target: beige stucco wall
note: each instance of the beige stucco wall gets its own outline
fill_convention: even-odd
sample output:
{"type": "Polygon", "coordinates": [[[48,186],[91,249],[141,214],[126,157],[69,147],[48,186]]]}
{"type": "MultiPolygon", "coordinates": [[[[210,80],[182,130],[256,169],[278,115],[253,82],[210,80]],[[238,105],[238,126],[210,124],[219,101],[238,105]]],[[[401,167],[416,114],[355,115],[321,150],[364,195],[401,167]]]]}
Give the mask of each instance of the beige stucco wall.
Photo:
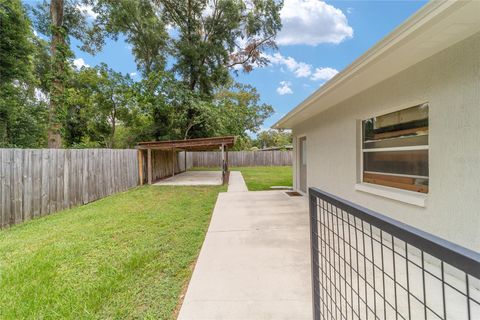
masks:
{"type": "MultiPolygon", "coordinates": [[[[304,122],[293,128],[294,137],[307,135],[307,150],[308,186],[314,186],[454,242],[480,252],[480,33],[477,34],[336,106],[304,122]],[[357,128],[359,120],[393,109],[412,106],[425,101],[429,101],[429,159],[430,181],[428,199],[424,208],[354,190],[355,184],[359,181],[358,156],[359,131],[357,128]]],[[[293,181],[296,187],[296,176],[293,181]]]]}

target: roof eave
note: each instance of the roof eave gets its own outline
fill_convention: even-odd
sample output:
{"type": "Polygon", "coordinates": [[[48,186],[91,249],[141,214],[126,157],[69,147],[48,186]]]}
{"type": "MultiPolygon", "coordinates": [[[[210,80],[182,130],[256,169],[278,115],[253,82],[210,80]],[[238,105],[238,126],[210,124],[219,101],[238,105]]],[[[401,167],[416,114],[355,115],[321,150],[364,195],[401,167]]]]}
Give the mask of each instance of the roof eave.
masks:
{"type": "MultiPolygon", "coordinates": [[[[290,129],[299,122],[296,117],[299,113],[309,107],[314,103],[340,85],[344,84],[348,80],[362,72],[370,65],[371,65],[397,46],[403,40],[414,33],[421,27],[429,23],[441,14],[447,13],[450,11],[455,11],[469,2],[457,2],[446,0],[438,0],[429,2],[401,25],[370,49],[308,97],[274,124],[271,128],[280,129],[290,129]]],[[[334,105],[321,105],[317,107],[319,113],[334,105]]],[[[349,98],[346,95],[345,99],[349,98]]]]}

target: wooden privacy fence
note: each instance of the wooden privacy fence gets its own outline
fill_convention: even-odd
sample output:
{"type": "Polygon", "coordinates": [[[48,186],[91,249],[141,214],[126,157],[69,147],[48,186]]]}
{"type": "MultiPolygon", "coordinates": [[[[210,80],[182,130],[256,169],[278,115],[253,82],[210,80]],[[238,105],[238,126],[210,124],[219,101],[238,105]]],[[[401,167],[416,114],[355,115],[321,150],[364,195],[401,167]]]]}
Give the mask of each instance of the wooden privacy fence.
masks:
{"type": "MultiPolygon", "coordinates": [[[[277,150],[273,151],[228,151],[228,161],[230,166],[288,166],[292,165],[292,151],[280,151],[277,150]]],[[[191,163],[193,167],[216,167],[220,166],[221,160],[221,153],[216,151],[212,152],[189,152],[187,157],[192,158],[190,163],[191,163]]]]}
{"type": "Polygon", "coordinates": [[[118,192],[124,191],[138,184],[138,177],[137,150],[97,149],[0,149],[0,195],[1,199],[0,214],[0,227],[4,227],[78,205],[87,203],[118,192]]]}

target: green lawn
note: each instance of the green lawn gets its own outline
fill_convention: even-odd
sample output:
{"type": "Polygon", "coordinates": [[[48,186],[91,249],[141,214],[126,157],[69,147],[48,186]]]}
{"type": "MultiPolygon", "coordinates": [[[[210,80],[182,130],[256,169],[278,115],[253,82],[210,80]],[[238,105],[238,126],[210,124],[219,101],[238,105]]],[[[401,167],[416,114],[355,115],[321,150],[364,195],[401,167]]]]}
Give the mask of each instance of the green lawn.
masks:
{"type": "Polygon", "coordinates": [[[245,181],[249,190],[250,191],[271,190],[270,187],[273,186],[292,186],[292,167],[288,166],[282,166],[280,167],[245,167],[231,168],[231,170],[237,170],[241,171],[245,181]]]}
{"type": "MultiPolygon", "coordinates": [[[[258,167],[231,167],[230,170],[235,171],[241,171],[245,181],[249,190],[250,191],[271,190],[270,187],[273,186],[292,186],[292,166],[279,166],[275,167],[267,166],[260,166],[258,167]]],[[[193,168],[189,170],[200,170],[204,171],[213,170],[221,170],[218,168],[193,168]]]]}
{"type": "Polygon", "coordinates": [[[181,293],[187,283],[206,232],[217,195],[225,187],[170,187],[146,186],[105,198],[99,201],[22,224],[0,232],[0,319],[135,319],[173,319],[181,293]]]}

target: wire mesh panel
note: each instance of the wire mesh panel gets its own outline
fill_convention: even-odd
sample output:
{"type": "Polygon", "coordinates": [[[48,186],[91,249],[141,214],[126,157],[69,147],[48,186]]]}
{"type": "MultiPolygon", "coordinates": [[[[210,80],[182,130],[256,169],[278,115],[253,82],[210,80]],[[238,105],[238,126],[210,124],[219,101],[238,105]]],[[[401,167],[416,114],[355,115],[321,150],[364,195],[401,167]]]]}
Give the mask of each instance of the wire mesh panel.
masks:
{"type": "Polygon", "coordinates": [[[433,319],[480,319],[480,255],[474,252],[344,200],[314,188],[310,188],[310,203],[313,301],[314,319],[433,319]]]}

